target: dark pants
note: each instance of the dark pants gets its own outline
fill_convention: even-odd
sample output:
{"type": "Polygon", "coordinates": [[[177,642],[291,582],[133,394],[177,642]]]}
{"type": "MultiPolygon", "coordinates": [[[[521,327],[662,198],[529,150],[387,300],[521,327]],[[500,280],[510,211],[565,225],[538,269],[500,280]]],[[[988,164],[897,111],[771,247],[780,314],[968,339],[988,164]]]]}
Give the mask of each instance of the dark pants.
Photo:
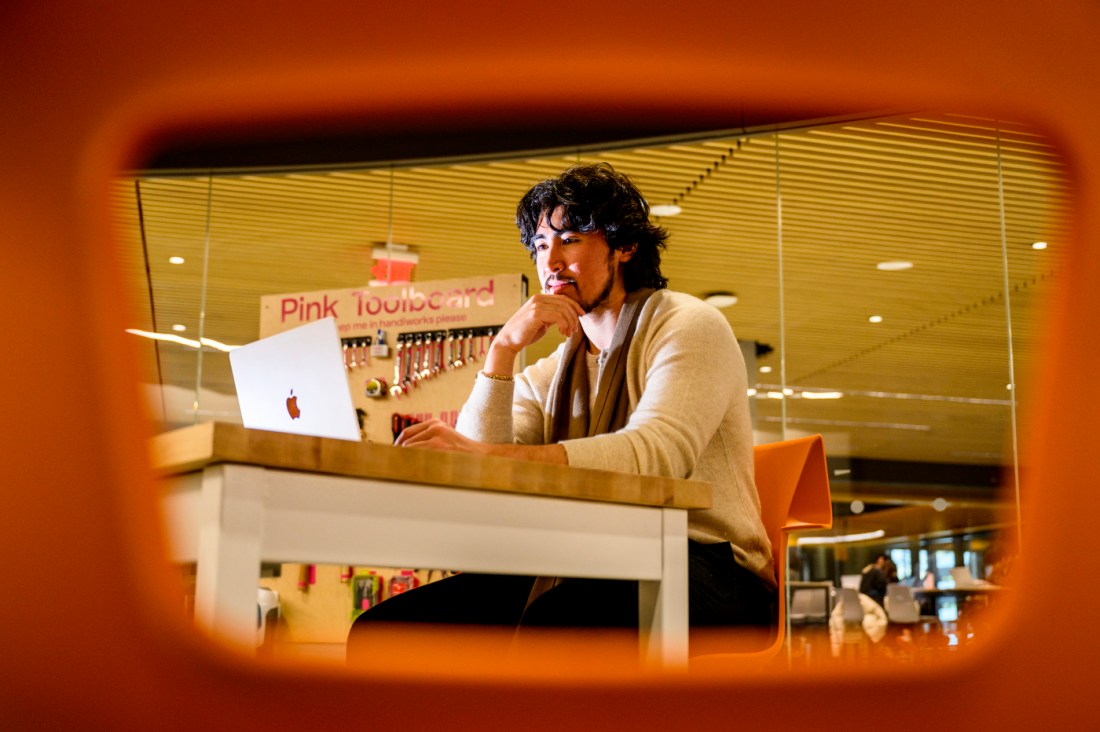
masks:
{"type": "MultiPolygon", "coordinates": [[[[348,638],[348,659],[354,661],[358,654],[370,652],[370,634],[384,630],[383,622],[448,624],[511,627],[623,628],[638,631],[638,582],[629,580],[565,579],[527,605],[533,582],[533,577],[462,573],[388,599],[357,617],[348,638]]],[[[775,625],[777,592],[767,587],[757,576],[737,564],[729,544],[703,544],[689,540],[689,624],[694,628],[725,626],[747,626],[759,629],[775,625]]]]}

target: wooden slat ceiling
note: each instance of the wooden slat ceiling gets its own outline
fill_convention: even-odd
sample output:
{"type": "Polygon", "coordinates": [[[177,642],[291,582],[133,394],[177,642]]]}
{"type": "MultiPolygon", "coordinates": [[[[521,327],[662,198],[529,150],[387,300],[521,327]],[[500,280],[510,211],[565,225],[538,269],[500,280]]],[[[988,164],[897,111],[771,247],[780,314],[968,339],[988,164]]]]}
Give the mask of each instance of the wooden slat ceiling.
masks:
{"type": "MultiPolygon", "coordinates": [[[[764,134],[760,133],[534,158],[415,166],[207,176],[135,177],[119,181],[114,195],[123,245],[120,255],[133,287],[135,328],[164,332],[181,323],[197,338],[207,237],[209,241],[203,335],[233,345],[256,339],[261,295],[363,286],[371,279],[372,249],[389,238],[420,253],[415,281],[533,270],[513,225],[514,205],[531,184],[577,161],[607,161],[632,177],[652,204],[679,203],[684,213],[659,221],[672,232],[664,268],[673,288],[699,295],[716,290],[733,290],[741,300],[725,312],[738,337],[773,347],[758,363],[774,370],[756,375],[761,391],[788,386],[796,395],[785,400],[788,433],[823,432],[831,455],[960,463],[1011,463],[1006,280],[1009,286],[1017,394],[1027,394],[1027,373],[1042,342],[1037,313],[1057,285],[1070,196],[1061,160],[1050,142],[1024,126],[945,114],[916,114],[764,134]],[[801,387],[843,391],[844,398],[826,401],[797,398],[801,387]],[[878,271],[876,262],[907,259],[916,265],[905,272],[878,271]],[[1007,255],[1002,251],[1001,187],[1007,255]],[[1043,252],[1030,248],[1035,240],[1051,243],[1043,252]],[[169,265],[169,256],[184,256],[184,265],[169,265]]],[[[146,380],[170,391],[195,393],[197,353],[180,345],[146,344],[146,380]]],[[[205,351],[202,369],[203,402],[234,393],[226,355],[205,351]]],[[[755,404],[763,439],[774,439],[784,416],[780,400],[760,396],[755,404]]],[[[721,363],[699,377],[699,388],[723,376],[721,363]]],[[[558,341],[549,339],[530,350],[529,359],[546,354],[558,341]]],[[[169,413],[169,423],[191,422],[193,414],[169,413]]],[[[200,403],[200,419],[217,411],[200,403]]]]}

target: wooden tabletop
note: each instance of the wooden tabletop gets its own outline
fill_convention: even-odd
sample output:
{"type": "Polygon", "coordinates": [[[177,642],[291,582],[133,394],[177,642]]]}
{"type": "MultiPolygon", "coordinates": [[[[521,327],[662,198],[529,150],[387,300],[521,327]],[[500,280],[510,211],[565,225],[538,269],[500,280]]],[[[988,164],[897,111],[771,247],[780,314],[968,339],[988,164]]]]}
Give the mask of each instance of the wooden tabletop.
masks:
{"type": "Polygon", "coordinates": [[[166,476],[191,472],[216,463],[235,463],[374,479],[664,507],[698,509],[711,507],[711,484],[704,482],[597,470],[451,452],[347,441],[249,429],[237,424],[210,422],[156,435],[150,442],[153,469],[166,476]]]}

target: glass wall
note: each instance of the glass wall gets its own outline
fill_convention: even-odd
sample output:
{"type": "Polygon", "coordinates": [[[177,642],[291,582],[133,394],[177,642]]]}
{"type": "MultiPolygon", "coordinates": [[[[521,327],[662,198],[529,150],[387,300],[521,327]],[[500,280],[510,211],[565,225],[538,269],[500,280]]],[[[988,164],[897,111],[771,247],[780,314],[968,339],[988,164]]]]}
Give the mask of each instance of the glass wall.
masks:
{"type": "MultiPolygon", "coordinates": [[[[1019,532],[1016,509],[1019,435],[1040,333],[1037,315],[1057,284],[1068,199],[1060,160],[1048,140],[1022,125],[946,114],[911,115],[775,130],[742,130],[705,137],[485,161],[214,174],[139,174],[118,184],[115,198],[131,280],[151,412],[162,429],[208,420],[240,420],[225,349],[258,338],[261,296],[370,286],[380,250],[416,255],[413,282],[534,271],[513,226],[515,204],[531,184],[576,162],[607,161],[633,178],[653,206],[675,206],[657,218],[672,233],[663,268],[672,288],[703,297],[716,291],[736,295],[736,303],[722,308],[747,356],[758,443],[818,433],[824,436],[836,511],[832,545],[792,549],[792,579],[839,582],[842,574],[858,574],[881,550],[895,556],[899,579],[920,581],[930,569],[944,583],[951,567],[968,566],[979,580],[996,561],[1012,554],[1019,532]],[[882,532],[868,541],[846,542],[843,536],[882,532]],[[974,549],[951,538],[982,536],[974,549]]],[[[549,353],[558,342],[553,334],[529,350],[528,362],[549,353]]],[[[723,376],[725,365],[716,362],[697,388],[723,376]]]]}

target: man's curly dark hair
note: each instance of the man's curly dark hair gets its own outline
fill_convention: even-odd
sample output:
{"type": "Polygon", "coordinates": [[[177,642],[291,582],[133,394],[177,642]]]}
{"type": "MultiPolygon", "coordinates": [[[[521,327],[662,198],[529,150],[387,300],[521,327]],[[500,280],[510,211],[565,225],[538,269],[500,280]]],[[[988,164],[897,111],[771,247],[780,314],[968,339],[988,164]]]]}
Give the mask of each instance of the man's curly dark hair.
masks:
{"type": "Polygon", "coordinates": [[[562,208],[561,228],[556,231],[602,232],[611,249],[624,250],[636,245],[635,253],[623,268],[626,291],[648,288],[661,289],[667,286],[667,279],[660,272],[661,251],[666,247],[667,231],[649,221],[649,206],[633,183],[607,163],[572,166],[555,178],[542,181],[529,190],[517,206],[516,221],[521,240],[535,261],[536,249],[533,241],[542,217],[562,208]]]}

